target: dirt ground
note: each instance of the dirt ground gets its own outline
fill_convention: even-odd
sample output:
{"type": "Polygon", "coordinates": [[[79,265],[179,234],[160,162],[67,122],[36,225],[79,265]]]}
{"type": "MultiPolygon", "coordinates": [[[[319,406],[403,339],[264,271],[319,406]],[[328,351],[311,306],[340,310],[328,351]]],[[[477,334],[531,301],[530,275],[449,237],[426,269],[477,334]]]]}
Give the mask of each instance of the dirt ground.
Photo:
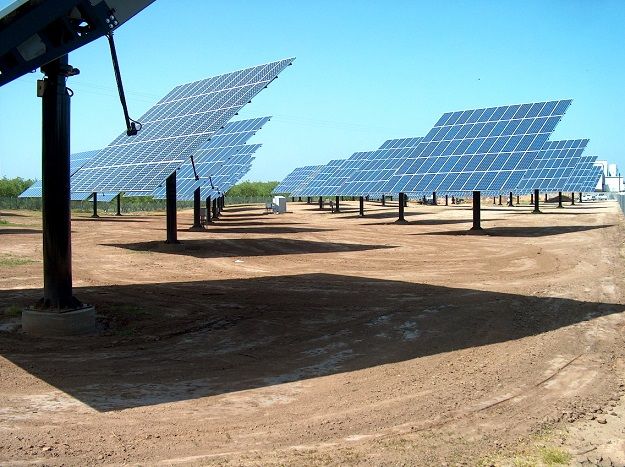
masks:
{"type": "Polygon", "coordinates": [[[207,232],[188,232],[192,212],[179,213],[179,245],[164,245],[165,216],[140,214],[93,219],[76,215],[72,223],[75,296],[98,307],[98,334],[77,338],[34,338],[19,329],[19,311],[40,299],[42,282],[40,213],[3,211],[0,217],[0,339],[0,465],[82,465],[105,464],[181,465],[554,465],[625,465],[625,299],[624,290],[625,224],[615,202],[542,207],[544,215],[532,215],[530,206],[500,207],[483,200],[483,235],[466,235],[471,223],[470,205],[407,207],[408,224],[395,224],[397,204],[367,203],[367,217],[357,217],[357,202],[343,202],[340,215],[303,203],[289,203],[289,214],[270,215],[260,206],[230,206],[207,232]]]}

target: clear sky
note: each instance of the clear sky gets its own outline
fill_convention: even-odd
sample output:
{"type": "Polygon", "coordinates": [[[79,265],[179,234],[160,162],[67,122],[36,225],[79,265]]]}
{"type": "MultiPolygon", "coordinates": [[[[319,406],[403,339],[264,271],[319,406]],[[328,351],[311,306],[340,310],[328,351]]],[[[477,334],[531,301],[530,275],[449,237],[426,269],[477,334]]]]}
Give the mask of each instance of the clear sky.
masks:
{"type": "MultiPolygon", "coordinates": [[[[297,166],[325,163],[334,158],[346,158],[356,151],[373,150],[390,138],[424,136],[443,112],[572,97],[573,103],[551,139],[590,138],[587,152],[625,167],[625,0],[573,0],[369,1],[361,0],[273,1],[158,0],[123,26],[116,33],[116,43],[131,117],[137,119],[175,85],[291,56],[298,59],[274,82],[240,112],[239,119],[270,115],[274,117],[249,143],[263,143],[247,180],[280,180],[297,166]]],[[[72,152],[103,148],[125,129],[106,40],[103,38],[70,55],[70,63],[82,72],[67,82],[76,94],[72,99],[72,152]]],[[[0,88],[0,176],[41,177],[41,101],[35,95],[39,70],[0,88]]],[[[12,2],[0,0],[0,9],[12,2]]]]}

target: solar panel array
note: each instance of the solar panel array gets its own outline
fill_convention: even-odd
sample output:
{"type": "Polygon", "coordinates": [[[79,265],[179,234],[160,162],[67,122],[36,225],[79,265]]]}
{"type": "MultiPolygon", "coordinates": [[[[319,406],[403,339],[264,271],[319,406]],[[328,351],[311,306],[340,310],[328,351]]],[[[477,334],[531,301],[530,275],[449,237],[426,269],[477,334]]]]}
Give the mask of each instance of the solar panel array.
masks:
{"type": "MultiPolygon", "coordinates": [[[[589,155],[582,155],[579,162],[573,170],[565,184],[564,190],[574,192],[581,192],[588,191],[583,189],[586,185],[588,180],[592,174],[592,169],[597,158],[597,156],[589,155]]],[[[593,186],[593,192],[594,190],[594,184],[593,186]]],[[[596,178],[595,183],[596,185],[596,178]]]]}
{"type": "Polygon", "coordinates": [[[379,149],[370,152],[364,157],[362,165],[355,171],[350,176],[345,182],[341,190],[343,194],[353,196],[374,195],[387,194],[379,189],[390,181],[391,177],[398,171],[401,171],[406,159],[417,150],[422,139],[421,137],[410,138],[394,139],[388,140],[381,145],[379,149]]]}
{"type": "Polygon", "coordinates": [[[581,139],[577,140],[547,141],[536,157],[518,185],[514,191],[518,193],[528,193],[535,189],[542,191],[559,191],[568,189],[567,183],[580,161],[582,154],[588,143],[588,139],[581,139]]]}
{"type": "Polygon", "coordinates": [[[310,179],[302,189],[297,190],[290,194],[298,196],[321,196],[331,194],[327,192],[327,183],[329,179],[331,179],[338,168],[345,163],[345,159],[337,159],[329,161],[325,166],[323,166],[315,176],[310,179]]]}
{"type": "Polygon", "coordinates": [[[206,199],[209,196],[218,196],[224,194],[246,174],[250,170],[253,159],[253,155],[261,146],[260,144],[244,145],[241,150],[230,158],[212,177],[212,185],[204,185],[201,189],[201,196],[206,199]]]}
{"type": "MultiPolygon", "coordinates": [[[[197,150],[193,157],[194,163],[187,162],[177,171],[177,198],[181,200],[193,199],[193,192],[197,188],[210,183],[210,177],[225,163],[234,155],[243,150],[245,144],[265,123],[269,121],[270,117],[263,117],[247,120],[230,122],[217,132],[201,148],[197,150]]],[[[156,198],[165,198],[166,191],[164,186],[160,186],[153,191],[152,195],[156,198]]]]}
{"type": "MultiPolygon", "coordinates": [[[[70,177],[87,162],[97,154],[100,150],[90,150],[92,151],[87,151],[70,154],[70,177]]],[[[38,198],[42,197],[42,181],[38,180],[18,196],[22,198],[38,198]]],[[[71,199],[84,200],[90,195],[90,193],[86,195],[82,193],[74,195],[71,199]]],[[[72,192],[74,187],[71,186],[72,192]]]]}
{"type": "Polygon", "coordinates": [[[282,180],[282,181],[273,191],[274,194],[287,194],[295,193],[299,189],[306,185],[319,171],[324,166],[303,166],[305,167],[296,168],[282,180]]]}
{"type": "Polygon", "coordinates": [[[138,135],[129,138],[124,132],[75,174],[75,191],[94,192],[125,192],[148,195],[179,167],[189,159],[213,134],[227,123],[236,113],[284,70],[294,59],[290,58],[182,85],[176,87],[140,118],[143,128],[138,135]]]}
{"type": "Polygon", "coordinates": [[[572,100],[563,100],[445,113],[422,140],[417,148],[393,177],[376,191],[393,194],[401,192],[408,193],[491,191],[513,191],[541,149],[570,105],[572,100]]]}

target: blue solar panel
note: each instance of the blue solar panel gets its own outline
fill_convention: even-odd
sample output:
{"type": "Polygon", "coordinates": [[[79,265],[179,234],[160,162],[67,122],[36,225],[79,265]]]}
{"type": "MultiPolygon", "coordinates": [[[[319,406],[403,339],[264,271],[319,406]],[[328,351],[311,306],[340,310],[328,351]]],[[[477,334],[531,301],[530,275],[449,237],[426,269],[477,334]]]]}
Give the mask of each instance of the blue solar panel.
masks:
{"type": "Polygon", "coordinates": [[[320,196],[327,195],[327,189],[325,185],[326,181],[332,177],[335,172],[341,165],[345,163],[346,159],[336,159],[329,162],[319,170],[319,171],[311,180],[307,182],[305,186],[290,194],[300,196],[320,196]]]}
{"type": "Polygon", "coordinates": [[[571,99],[446,113],[439,120],[407,158],[404,165],[400,167],[387,183],[369,189],[373,192],[393,194],[401,192],[410,193],[488,191],[509,191],[515,188],[571,103],[571,99]]]}
{"type": "Polygon", "coordinates": [[[365,153],[361,158],[361,163],[358,168],[354,171],[344,183],[340,191],[342,195],[353,196],[375,195],[384,194],[384,192],[380,191],[380,187],[388,183],[392,176],[397,172],[401,172],[406,169],[405,163],[408,159],[417,149],[422,139],[421,137],[394,139],[386,141],[379,149],[365,153]]]}
{"type": "MultiPolygon", "coordinates": [[[[97,154],[101,150],[93,150],[70,154],[70,177],[87,162],[97,154]]],[[[42,197],[42,181],[38,180],[18,196],[22,198],[38,198],[42,197]]],[[[83,198],[82,199],[83,194],[79,194],[75,195],[76,199],[81,200],[87,199],[90,193],[83,198]]],[[[73,184],[71,188],[73,192],[73,184]]]]}
{"type": "Polygon", "coordinates": [[[567,179],[565,190],[573,192],[582,192],[586,191],[585,188],[592,173],[597,156],[591,155],[582,155],[579,162],[572,172],[568,180],[567,179]]]}
{"type": "Polygon", "coordinates": [[[210,78],[176,87],[140,118],[143,128],[137,136],[128,137],[124,132],[75,174],[76,191],[93,192],[127,192],[149,194],[186,161],[218,130],[223,126],[246,104],[272,81],[295,59],[290,58],[210,78]]]}
{"type": "Polygon", "coordinates": [[[568,190],[567,183],[577,165],[580,161],[582,154],[588,143],[588,139],[582,139],[578,140],[552,141],[546,142],[541,150],[538,154],[514,191],[518,193],[528,193],[535,189],[542,191],[559,191],[568,190]]]}
{"type": "Polygon", "coordinates": [[[290,194],[296,192],[304,186],[316,175],[323,166],[306,166],[295,169],[282,180],[282,181],[273,191],[274,194],[290,194]]]}
{"type": "MultiPolygon", "coordinates": [[[[178,199],[193,199],[193,193],[195,189],[207,183],[210,176],[233,155],[240,152],[247,141],[271,118],[264,117],[247,120],[231,122],[215,133],[211,139],[195,152],[192,165],[189,159],[177,172],[177,193],[178,199]]],[[[161,186],[152,191],[152,196],[159,198],[165,198],[165,187],[161,186]]]]}

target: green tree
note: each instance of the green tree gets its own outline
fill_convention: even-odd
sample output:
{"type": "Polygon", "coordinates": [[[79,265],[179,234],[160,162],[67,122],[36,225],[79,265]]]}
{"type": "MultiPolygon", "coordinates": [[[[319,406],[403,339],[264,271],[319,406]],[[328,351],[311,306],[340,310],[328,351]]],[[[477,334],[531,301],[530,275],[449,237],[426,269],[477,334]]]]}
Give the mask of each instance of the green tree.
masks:
{"type": "Polygon", "coordinates": [[[3,177],[0,181],[0,197],[10,197],[15,198],[34,183],[34,180],[29,179],[25,179],[18,177],[11,179],[6,178],[8,177],[3,177]]]}
{"type": "Polygon", "coordinates": [[[247,181],[246,182],[242,182],[232,187],[226,194],[227,196],[238,197],[267,197],[271,196],[272,190],[277,186],[279,182],[275,181],[264,182],[258,181],[255,182],[247,181]]]}

